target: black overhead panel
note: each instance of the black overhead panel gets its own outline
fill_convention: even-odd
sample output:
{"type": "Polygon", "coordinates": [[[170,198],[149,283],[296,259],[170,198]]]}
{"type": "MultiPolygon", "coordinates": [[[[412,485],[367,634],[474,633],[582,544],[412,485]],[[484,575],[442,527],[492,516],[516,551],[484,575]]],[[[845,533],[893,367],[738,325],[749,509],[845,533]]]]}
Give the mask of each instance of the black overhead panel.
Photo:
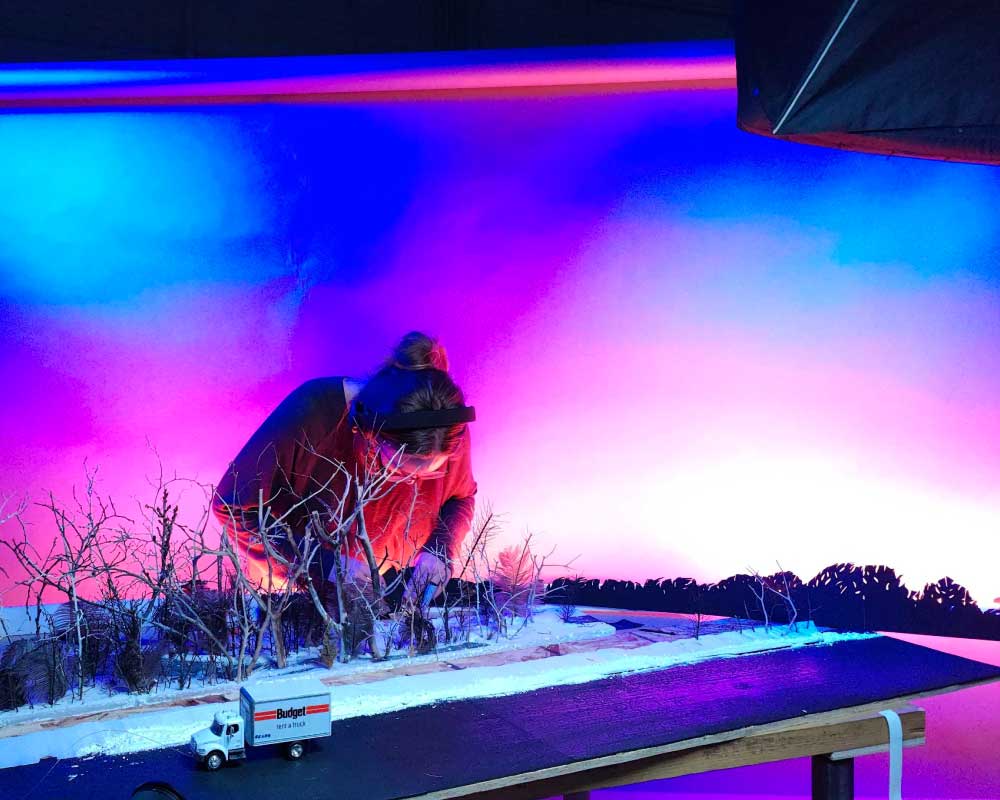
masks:
{"type": "Polygon", "coordinates": [[[0,62],[233,57],[429,51],[633,43],[731,38],[731,0],[96,0],[78,3],[67,0],[3,0],[0,12],[0,62]]]}
{"type": "Polygon", "coordinates": [[[744,0],[736,14],[736,43],[739,95],[738,125],[747,131],[796,141],[868,152],[995,164],[1000,163],[1000,0],[812,0],[744,0]]]}

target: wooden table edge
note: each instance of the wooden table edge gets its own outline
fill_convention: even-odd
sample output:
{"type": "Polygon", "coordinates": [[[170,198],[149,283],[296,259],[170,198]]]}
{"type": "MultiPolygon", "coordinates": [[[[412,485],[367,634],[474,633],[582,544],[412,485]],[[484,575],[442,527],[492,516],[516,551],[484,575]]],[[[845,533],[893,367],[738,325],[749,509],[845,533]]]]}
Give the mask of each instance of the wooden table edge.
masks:
{"type": "MultiPolygon", "coordinates": [[[[493,797],[515,800],[514,787],[524,788],[554,779],[563,779],[597,770],[616,767],[633,762],[748,738],[791,733],[801,729],[821,728],[866,717],[884,710],[905,707],[912,701],[996,682],[1000,677],[991,677],[940,688],[897,696],[867,703],[694,738],[663,745],[621,752],[532,771],[421,794],[401,796],[400,800],[450,800],[454,798],[473,798],[483,800],[493,797]],[[489,794],[500,790],[506,794],[489,794]]],[[[602,787],[581,781],[570,792],[602,787]]],[[[856,748],[835,748],[827,752],[843,751],[856,748]]],[[[923,723],[923,709],[912,709],[919,712],[923,723]]],[[[561,790],[555,790],[552,795],[559,794],[561,790]]]]}

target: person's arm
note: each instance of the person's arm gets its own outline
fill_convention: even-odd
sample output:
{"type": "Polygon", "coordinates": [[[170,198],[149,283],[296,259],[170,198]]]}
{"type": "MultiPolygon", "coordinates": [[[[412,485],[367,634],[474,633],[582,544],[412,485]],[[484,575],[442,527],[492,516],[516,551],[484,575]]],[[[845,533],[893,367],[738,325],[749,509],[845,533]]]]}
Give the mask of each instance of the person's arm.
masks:
{"type": "MultiPolygon", "coordinates": [[[[271,413],[240,451],[220,480],[213,497],[212,511],[224,526],[226,534],[234,538],[247,558],[254,577],[261,578],[266,572],[266,560],[262,545],[254,540],[259,528],[260,500],[272,519],[281,518],[298,500],[291,485],[290,470],[294,460],[296,448],[315,425],[318,381],[309,381],[296,389],[271,413]]],[[[274,574],[274,580],[283,580],[284,575],[274,574]]]]}

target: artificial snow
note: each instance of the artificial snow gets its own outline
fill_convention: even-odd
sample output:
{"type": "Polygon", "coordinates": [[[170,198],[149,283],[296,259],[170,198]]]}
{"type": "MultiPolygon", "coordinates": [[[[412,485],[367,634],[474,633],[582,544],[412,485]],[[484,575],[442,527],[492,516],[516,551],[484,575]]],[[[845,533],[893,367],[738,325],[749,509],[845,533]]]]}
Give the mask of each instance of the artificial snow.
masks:
{"type": "MultiPolygon", "coordinates": [[[[331,686],[331,718],[335,720],[460,699],[508,695],[556,685],[578,684],[620,674],[652,670],[714,658],[735,657],[757,652],[791,647],[827,645],[850,639],[870,638],[877,635],[818,631],[814,626],[801,623],[796,631],[785,626],[728,632],[654,643],[635,649],[615,648],[610,640],[607,648],[498,665],[389,677],[379,681],[331,686]]],[[[194,732],[208,725],[218,710],[238,711],[237,702],[222,702],[128,714],[116,719],[102,719],[5,738],[0,749],[0,768],[32,763],[46,757],[69,758],[105,754],[118,754],[167,747],[182,747],[194,732]]],[[[607,636],[613,629],[605,624],[569,625],[559,620],[557,609],[544,609],[516,639],[490,646],[447,653],[447,661],[502,649],[552,643],[568,628],[592,629],[577,639],[607,636]]],[[[299,676],[313,678],[343,674],[345,670],[366,671],[400,665],[389,663],[353,662],[328,670],[320,666],[298,667],[299,676]]],[[[149,702],[180,698],[187,694],[217,693],[236,688],[236,684],[219,684],[187,692],[165,691],[150,697],[149,702]]],[[[23,711],[0,714],[0,725],[24,721],[23,711]]],[[[279,673],[265,669],[253,675],[248,683],[267,681],[279,673]]],[[[407,661],[412,664],[441,657],[432,654],[407,661]]],[[[85,703],[81,711],[97,711],[97,704],[85,703]]]]}
{"type": "MultiPolygon", "coordinates": [[[[485,639],[474,626],[466,646],[440,646],[436,652],[411,656],[394,655],[390,660],[374,661],[367,655],[357,656],[350,661],[327,669],[318,663],[318,647],[304,648],[288,654],[286,667],[281,669],[269,664],[268,656],[263,656],[247,684],[292,676],[337,677],[393,671],[402,667],[445,660],[449,662],[494,653],[604,638],[615,635],[615,627],[602,622],[569,623],[562,620],[557,609],[551,606],[543,606],[536,611],[525,626],[520,618],[511,627],[512,637],[485,639]]],[[[110,693],[102,686],[85,686],[82,701],[69,693],[53,704],[0,712],[0,732],[7,725],[65,719],[73,716],[170,703],[226,693],[238,693],[240,684],[225,680],[203,683],[196,679],[191,687],[183,690],[159,684],[148,694],[129,694],[121,691],[110,693]]],[[[11,636],[25,635],[34,630],[34,622],[21,608],[0,608],[0,619],[11,636]]]]}

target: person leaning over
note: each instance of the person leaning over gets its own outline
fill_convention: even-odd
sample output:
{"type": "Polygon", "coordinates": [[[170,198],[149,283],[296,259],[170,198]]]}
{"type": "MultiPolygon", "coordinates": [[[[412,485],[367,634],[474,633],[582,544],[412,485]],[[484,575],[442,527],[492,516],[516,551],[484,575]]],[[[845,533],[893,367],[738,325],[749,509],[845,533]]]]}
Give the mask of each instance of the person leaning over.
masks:
{"type": "MultiPolygon", "coordinates": [[[[344,495],[348,475],[363,477],[368,469],[385,470],[388,490],[364,506],[363,519],[380,569],[414,567],[404,591],[404,601],[428,601],[442,592],[473,522],[477,486],[471,471],[471,444],[467,422],[475,420],[474,408],[466,406],[463,393],[450,376],[447,352],[437,340],[416,331],[404,336],[385,363],[364,382],[345,377],[314,378],[297,388],[272,412],[235,457],[220,480],[212,504],[213,512],[247,558],[247,570],[252,580],[282,586],[287,576],[277,563],[268,568],[263,546],[256,538],[260,497],[272,520],[288,513],[285,523],[292,536],[302,536],[312,511],[324,509],[323,500],[344,495]]],[[[347,579],[362,585],[372,579],[355,527],[347,533],[347,579]]],[[[334,552],[320,550],[313,577],[330,581],[334,552]]],[[[353,511],[354,491],[349,492],[345,517],[353,511]]]]}

